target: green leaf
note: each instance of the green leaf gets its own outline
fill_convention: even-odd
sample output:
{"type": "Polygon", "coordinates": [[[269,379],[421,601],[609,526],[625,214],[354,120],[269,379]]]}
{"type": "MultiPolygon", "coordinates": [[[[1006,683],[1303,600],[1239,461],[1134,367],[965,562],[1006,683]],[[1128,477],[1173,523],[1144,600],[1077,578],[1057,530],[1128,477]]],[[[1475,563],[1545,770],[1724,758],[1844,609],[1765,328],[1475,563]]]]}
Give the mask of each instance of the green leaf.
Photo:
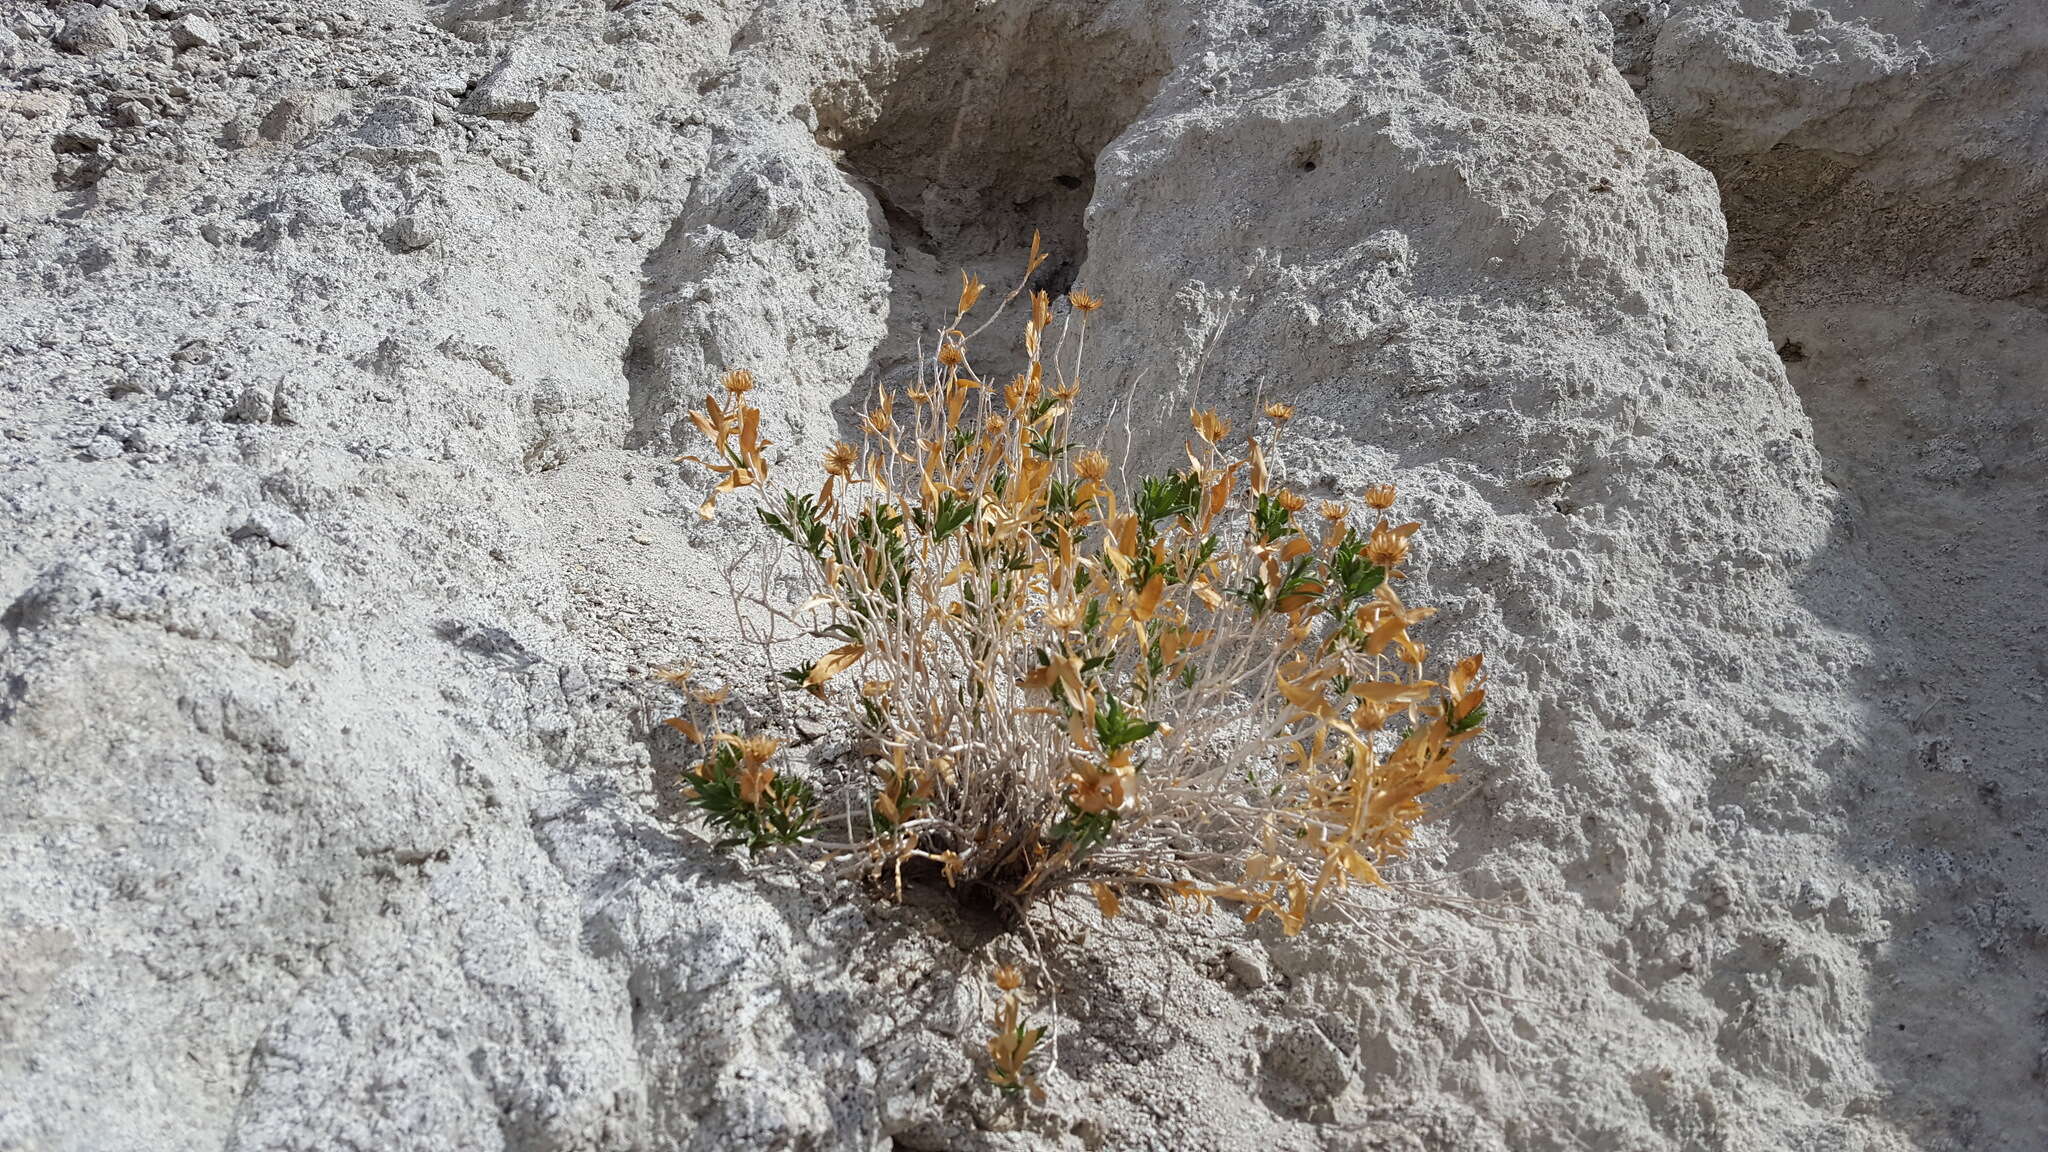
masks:
{"type": "Polygon", "coordinates": [[[1106,707],[1098,707],[1094,719],[1097,739],[1104,752],[1109,753],[1149,737],[1159,730],[1159,723],[1145,721],[1126,710],[1119,699],[1109,695],[1106,707]]]}
{"type": "Polygon", "coordinates": [[[1257,496],[1252,516],[1253,524],[1261,543],[1271,543],[1292,531],[1292,513],[1270,493],[1262,493],[1257,496]]]}
{"type": "Polygon", "coordinates": [[[806,780],[779,774],[770,781],[760,804],[748,805],[740,794],[739,777],[744,758],[731,744],[720,744],[708,758],[683,777],[694,791],[689,803],[701,810],[712,824],[727,835],[716,842],[719,849],[744,845],[754,854],[769,846],[797,843],[815,831],[817,806],[814,792],[806,780]]]}
{"type": "Polygon", "coordinates": [[[1199,506],[1202,492],[1200,478],[1191,472],[1174,472],[1163,476],[1146,477],[1142,481],[1134,509],[1147,535],[1151,534],[1157,521],[1174,516],[1192,517],[1199,506]]]}
{"type": "Polygon", "coordinates": [[[974,499],[959,497],[951,493],[944,493],[940,498],[932,530],[934,540],[941,541],[971,521],[979,506],[974,499]]]}
{"type": "Polygon", "coordinates": [[[1054,841],[1070,845],[1077,858],[1092,850],[1108,839],[1114,829],[1118,816],[1114,811],[1090,813],[1084,811],[1068,799],[1065,817],[1051,828],[1049,834],[1054,841]]]}

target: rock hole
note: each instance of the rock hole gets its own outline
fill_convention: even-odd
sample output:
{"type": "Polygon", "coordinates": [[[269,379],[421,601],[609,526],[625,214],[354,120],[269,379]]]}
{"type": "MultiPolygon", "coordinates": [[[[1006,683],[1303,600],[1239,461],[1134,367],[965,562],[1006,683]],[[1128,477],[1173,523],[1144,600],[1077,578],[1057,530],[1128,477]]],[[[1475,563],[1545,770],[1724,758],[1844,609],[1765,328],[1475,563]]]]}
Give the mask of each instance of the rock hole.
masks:
{"type": "MultiPolygon", "coordinates": [[[[842,152],[844,170],[875,198],[890,266],[890,329],[844,409],[865,399],[877,384],[892,388],[914,377],[918,341],[952,313],[963,268],[989,282],[983,310],[1015,283],[1035,228],[1052,256],[1030,286],[1059,295],[1082,281],[1086,258],[1086,212],[1094,190],[1096,157],[1140,115],[1170,64],[1144,22],[1048,1],[982,6],[929,4],[906,15],[888,32],[903,54],[894,73],[815,92],[819,141],[842,152]]],[[[976,360],[990,374],[1006,370],[1000,355],[1011,352],[985,337],[976,360]]]]}

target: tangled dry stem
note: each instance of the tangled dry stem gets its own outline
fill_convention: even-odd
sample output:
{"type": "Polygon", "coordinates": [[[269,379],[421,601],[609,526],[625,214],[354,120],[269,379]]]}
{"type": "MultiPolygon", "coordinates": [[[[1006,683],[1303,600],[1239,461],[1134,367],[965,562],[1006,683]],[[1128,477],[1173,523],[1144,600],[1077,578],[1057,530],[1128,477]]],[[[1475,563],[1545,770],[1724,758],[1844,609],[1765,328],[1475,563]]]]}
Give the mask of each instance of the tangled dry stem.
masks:
{"type": "MultiPolygon", "coordinates": [[[[1290,408],[1270,404],[1241,439],[1213,409],[1193,412],[1184,468],[1113,487],[1107,456],[1072,441],[1088,322],[1102,301],[1075,291],[1058,317],[1048,295],[1023,291],[1044,258],[1035,238],[1024,278],[976,328],[965,327],[985,288],[965,274],[958,309],[904,395],[879,392],[862,417],[863,443],[834,445],[819,492],[787,492],[758,511],[783,544],[738,603],[837,647],[782,674],[793,687],[844,703],[868,753],[865,779],[833,817],[794,820],[787,809],[809,792],[780,788],[759,743],[680,720],[709,750],[692,781],[699,806],[751,847],[809,839],[849,868],[881,877],[917,859],[935,863],[949,883],[988,886],[1019,905],[1084,882],[1110,915],[1128,890],[1150,888],[1181,902],[1229,901],[1297,932],[1319,905],[1404,854],[1430,792],[1453,780],[1453,757],[1484,721],[1481,657],[1466,657],[1439,679],[1424,678],[1430,656],[1409,632],[1431,614],[1395,592],[1417,523],[1390,524],[1391,485],[1368,490],[1365,510],[1308,500],[1275,480],[1290,408]],[[1022,296],[1024,370],[1001,382],[978,371],[970,348],[1022,296]],[[790,579],[803,590],[799,603],[772,594],[790,579]],[[818,826],[849,829],[843,841],[818,839],[818,826]]],[[[719,495],[762,488],[768,473],[751,375],[735,371],[691,418],[712,442],[719,483],[701,511],[711,517],[719,495]]]]}

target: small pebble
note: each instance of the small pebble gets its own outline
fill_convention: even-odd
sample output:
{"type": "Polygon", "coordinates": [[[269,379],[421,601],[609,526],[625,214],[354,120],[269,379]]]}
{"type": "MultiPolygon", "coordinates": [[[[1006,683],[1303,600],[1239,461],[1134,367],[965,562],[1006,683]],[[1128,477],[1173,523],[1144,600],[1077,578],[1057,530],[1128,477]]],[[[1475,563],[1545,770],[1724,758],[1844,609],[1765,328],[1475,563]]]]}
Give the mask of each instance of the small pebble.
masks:
{"type": "Polygon", "coordinates": [[[1252,950],[1241,946],[1229,948],[1224,957],[1225,966],[1247,989],[1256,990],[1263,988],[1269,981],[1269,973],[1264,958],[1252,950]]]}

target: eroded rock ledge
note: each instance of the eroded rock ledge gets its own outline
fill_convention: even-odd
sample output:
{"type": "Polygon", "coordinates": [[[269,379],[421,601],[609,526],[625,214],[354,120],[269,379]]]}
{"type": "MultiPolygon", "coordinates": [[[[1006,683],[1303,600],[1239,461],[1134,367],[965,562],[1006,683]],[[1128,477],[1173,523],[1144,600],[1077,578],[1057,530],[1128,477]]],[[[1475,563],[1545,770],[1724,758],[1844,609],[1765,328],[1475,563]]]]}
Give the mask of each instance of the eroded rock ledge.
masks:
{"type": "MultiPolygon", "coordinates": [[[[2028,1148],[2042,1127],[2039,739],[2043,456],[2032,412],[2041,347],[2043,19],[2024,3],[1442,0],[964,4],[518,0],[214,7],[130,2],[12,8],[1,31],[0,564],[0,1148],[2028,1148]],[[1106,295],[1100,369],[1141,452],[1175,452],[1182,408],[1202,404],[1295,403],[1302,487],[1334,493],[1395,479],[1433,526],[1418,566],[1447,646],[1488,650],[1500,718],[1463,798],[1410,872],[1428,890],[1383,922],[1284,939],[1233,921],[1062,907],[1035,928],[1063,998],[1053,1103],[1020,1115],[975,1084],[989,949],[1026,947],[940,901],[897,907],[713,851],[678,810],[653,665],[688,661],[742,686],[764,671],[727,627],[720,573],[753,539],[695,519],[695,478],[671,465],[681,404],[714,372],[746,365],[768,382],[787,471],[801,478],[853,399],[894,381],[960,264],[1000,281],[1038,226],[1061,252],[1046,276],[1106,295]]],[[[816,718],[756,695],[759,722],[813,740],[816,718]]]]}

